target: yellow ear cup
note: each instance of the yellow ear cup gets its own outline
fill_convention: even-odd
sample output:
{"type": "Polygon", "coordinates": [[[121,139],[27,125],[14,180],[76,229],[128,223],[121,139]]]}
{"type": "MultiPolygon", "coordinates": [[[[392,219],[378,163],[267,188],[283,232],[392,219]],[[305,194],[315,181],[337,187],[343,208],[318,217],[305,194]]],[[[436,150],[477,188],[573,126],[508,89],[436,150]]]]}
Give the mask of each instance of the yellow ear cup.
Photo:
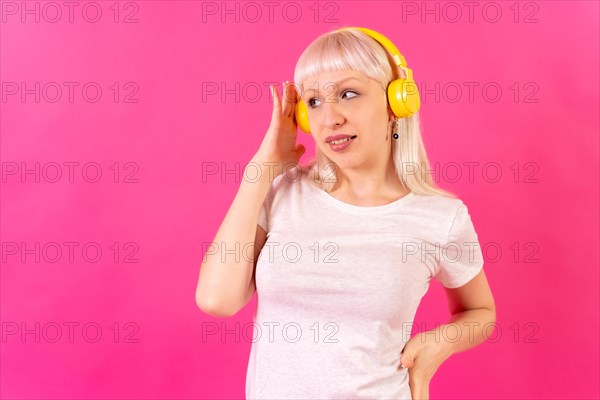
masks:
{"type": "Polygon", "coordinates": [[[416,84],[409,80],[402,78],[392,81],[388,86],[387,92],[388,96],[388,102],[396,117],[401,118],[409,117],[417,112],[420,107],[420,96],[416,84]]]}
{"type": "Polygon", "coordinates": [[[298,99],[296,104],[295,111],[295,118],[298,125],[303,132],[310,134],[310,129],[308,119],[308,112],[307,107],[303,100],[298,99]]]}

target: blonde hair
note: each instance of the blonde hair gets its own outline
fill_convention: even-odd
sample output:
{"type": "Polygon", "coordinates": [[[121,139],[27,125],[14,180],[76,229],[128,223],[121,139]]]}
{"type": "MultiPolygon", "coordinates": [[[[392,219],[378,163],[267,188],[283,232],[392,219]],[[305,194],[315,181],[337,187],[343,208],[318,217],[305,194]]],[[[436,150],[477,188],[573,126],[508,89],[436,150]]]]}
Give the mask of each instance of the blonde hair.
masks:
{"type": "MultiPolygon", "coordinates": [[[[294,82],[300,89],[305,80],[322,72],[331,72],[348,69],[358,71],[379,82],[387,93],[388,83],[404,75],[394,62],[390,53],[374,39],[357,29],[347,29],[328,32],[320,36],[305,49],[298,60],[294,73],[294,82]]],[[[439,187],[428,173],[431,169],[422,138],[418,112],[409,117],[397,119],[399,139],[392,139],[392,156],[396,172],[401,182],[416,194],[429,195],[438,194],[456,199],[456,195],[439,187]]],[[[336,165],[316,147],[316,153],[306,165],[297,165],[302,177],[309,177],[321,188],[327,192],[331,191],[338,179],[335,171],[336,165]]]]}

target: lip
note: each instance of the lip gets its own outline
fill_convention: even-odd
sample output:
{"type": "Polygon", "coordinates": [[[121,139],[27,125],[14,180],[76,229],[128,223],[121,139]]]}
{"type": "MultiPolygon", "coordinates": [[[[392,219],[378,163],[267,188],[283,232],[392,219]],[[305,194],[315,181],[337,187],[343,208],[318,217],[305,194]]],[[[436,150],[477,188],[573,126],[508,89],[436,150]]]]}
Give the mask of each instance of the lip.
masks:
{"type": "Polygon", "coordinates": [[[355,137],[356,135],[338,134],[339,135],[329,136],[326,139],[326,143],[328,143],[332,141],[341,139],[349,137],[355,137]]]}
{"type": "Polygon", "coordinates": [[[351,138],[344,142],[339,144],[334,144],[330,142],[328,145],[332,152],[337,152],[335,153],[344,151],[350,147],[354,141],[356,137],[357,136],[352,136],[351,138]]]}

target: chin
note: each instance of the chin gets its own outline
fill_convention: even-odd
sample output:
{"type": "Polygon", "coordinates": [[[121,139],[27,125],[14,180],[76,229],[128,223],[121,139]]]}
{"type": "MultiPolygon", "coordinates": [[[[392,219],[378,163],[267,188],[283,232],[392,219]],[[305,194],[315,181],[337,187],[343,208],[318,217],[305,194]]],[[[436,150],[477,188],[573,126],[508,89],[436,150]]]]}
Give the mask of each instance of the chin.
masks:
{"type": "Polygon", "coordinates": [[[320,152],[332,162],[335,164],[335,168],[339,168],[344,169],[357,167],[356,166],[361,163],[359,161],[358,163],[356,154],[345,153],[343,154],[334,152],[330,150],[327,145],[327,147],[321,147],[320,152]]]}
{"type": "Polygon", "coordinates": [[[330,160],[335,163],[338,168],[343,169],[347,169],[354,168],[360,164],[354,157],[348,157],[344,155],[340,155],[334,154],[330,157],[329,155],[330,160]]]}

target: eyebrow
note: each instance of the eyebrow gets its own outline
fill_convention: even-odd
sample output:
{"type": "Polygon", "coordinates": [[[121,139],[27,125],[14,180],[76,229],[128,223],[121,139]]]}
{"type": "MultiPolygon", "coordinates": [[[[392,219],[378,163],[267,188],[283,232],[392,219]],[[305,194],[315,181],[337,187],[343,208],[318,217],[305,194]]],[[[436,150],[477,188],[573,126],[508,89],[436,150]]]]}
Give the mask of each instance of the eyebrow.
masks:
{"type": "MultiPolygon", "coordinates": [[[[328,82],[323,86],[327,85],[329,86],[332,84],[330,83],[334,83],[338,86],[342,83],[343,83],[350,80],[356,80],[360,82],[362,82],[363,81],[355,77],[349,77],[347,78],[339,80],[341,81],[333,82],[328,82]]],[[[308,89],[304,91],[304,94],[311,92],[315,92],[317,90],[313,89],[308,89]]]]}

